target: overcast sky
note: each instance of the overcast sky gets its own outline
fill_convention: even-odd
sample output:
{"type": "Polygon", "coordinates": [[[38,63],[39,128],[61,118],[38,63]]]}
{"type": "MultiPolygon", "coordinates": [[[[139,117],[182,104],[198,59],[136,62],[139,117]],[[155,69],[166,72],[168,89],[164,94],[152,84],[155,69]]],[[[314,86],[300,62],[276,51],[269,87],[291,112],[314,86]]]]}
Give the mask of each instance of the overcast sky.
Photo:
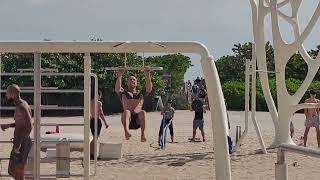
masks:
{"type": "MultiPolygon", "coordinates": [[[[41,40],[48,38],[55,40],[88,40],[94,37],[101,38],[105,40],[118,40],[139,41],[143,40],[184,41],[199,41],[205,43],[215,58],[232,53],[231,49],[235,43],[252,41],[251,11],[248,0],[0,0],[0,40],[41,40]]],[[[304,0],[302,5],[300,14],[304,16],[300,21],[303,27],[308,21],[319,0],[304,0]]],[[[198,58],[192,56],[192,61],[195,66],[188,71],[185,78],[187,79],[195,77],[202,74],[198,58]]],[[[320,43],[319,38],[319,25],[314,29],[312,37],[307,40],[307,48],[311,48],[320,43]]],[[[267,28],[267,38],[270,37],[270,27],[267,28]]],[[[285,36],[291,33],[284,33],[285,36]]],[[[271,20],[267,19],[267,23],[271,20]]]]}

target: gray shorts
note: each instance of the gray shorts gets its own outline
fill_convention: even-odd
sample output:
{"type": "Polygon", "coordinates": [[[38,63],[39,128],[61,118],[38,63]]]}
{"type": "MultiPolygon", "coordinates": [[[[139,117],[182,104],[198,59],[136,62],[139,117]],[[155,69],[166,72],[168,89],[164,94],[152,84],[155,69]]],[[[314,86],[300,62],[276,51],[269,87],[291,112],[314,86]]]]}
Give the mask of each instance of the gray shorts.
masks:
{"type": "Polygon", "coordinates": [[[193,129],[195,129],[200,128],[198,129],[203,130],[204,124],[204,120],[194,120],[193,123],[193,129]]]}

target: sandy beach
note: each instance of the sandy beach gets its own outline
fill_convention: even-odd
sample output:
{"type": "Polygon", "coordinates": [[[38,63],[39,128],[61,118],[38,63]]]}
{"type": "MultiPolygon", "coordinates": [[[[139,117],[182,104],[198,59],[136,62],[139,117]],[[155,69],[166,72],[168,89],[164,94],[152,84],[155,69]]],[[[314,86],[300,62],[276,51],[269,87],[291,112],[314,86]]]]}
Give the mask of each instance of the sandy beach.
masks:
{"type": "MultiPolygon", "coordinates": [[[[212,125],[210,119],[210,113],[205,113],[205,122],[206,142],[188,142],[188,138],[192,136],[192,128],[193,112],[189,111],[177,111],[174,118],[175,143],[168,143],[165,150],[158,149],[157,140],[161,116],[159,112],[148,113],[147,136],[148,140],[144,143],[140,143],[140,130],[132,132],[132,137],[129,141],[125,140],[123,131],[119,115],[107,116],[107,119],[110,125],[109,129],[103,129],[99,141],[104,142],[122,143],[123,158],[118,160],[98,161],[97,174],[89,179],[120,180],[200,180],[215,179],[214,160],[214,152],[212,132],[212,125]]],[[[250,179],[257,180],[269,180],[274,179],[274,164],[276,161],[276,150],[269,150],[269,154],[263,154],[259,153],[260,146],[251,121],[249,132],[242,145],[237,152],[231,155],[232,179],[246,180],[250,179]]],[[[316,158],[295,154],[287,154],[287,161],[290,180],[313,180],[320,179],[320,165],[316,158]]],[[[272,142],[274,133],[273,123],[268,112],[257,112],[257,119],[260,126],[263,138],[267,146],[272,142]]],[[[235,135],[235,126],[240,125],[244,131],[244,112],[240,112],[228,111],[231,125],[231,135],[234,141],[235,135]]],[[[296,114],[293,119],[295,130],[294,141],[298,144],[303,141],[299,138],[303,135],[304,129],[304,114],[296,114]]],[[[82,117],[43,117],[42,122],[73,123],[79,123],[83,122],[82,117]]],[[[45,163],[41,165],[41,172],[46,174],[54,172],[55,168],[55,163],[45,163]]],[[[315,129],[310,129],[308,146],[316,148],[317,146],[316,142],[315,129]]],[[[82,173],[81,161],[73,161],[71,164],[71,173],[82,173]]],[[[1,144],[0,152],[2,157],[8,157],[11,149],[11,144],[1,144]]],[[[83,127],[60,127],[61,132],[73,132],[82,133],[83,127]]],[[[12,136],[13,131],[9,130],[1,133],[1,140],[9,140],[12,136]]],[[[7,169],[7,160],[1,163],[1,173],[6,173],[7,169]]],[[[49,130],[54,130],[54,127],[43,127],[42,132],[49,130]]],[[[13,120],[9,118],[1,120],[2,124],[13,120]]],[[[80,152],[73,152],[71,156],[81,156],[80,152]]],[[[94,172],[93,165],[90,172],[94,172]]],[[[200,132],[196,135],[200,138],[200,132]]],[[[171,136],[167,135],[168,141],[171,136]]],[[[69,178],[72,179],[83,179],[81,178],[69,178]]],[[[11,179],[1,177],[0,179],[11,179]]],[[[46,153],[42,153],[43,158],[46,153]]]]}

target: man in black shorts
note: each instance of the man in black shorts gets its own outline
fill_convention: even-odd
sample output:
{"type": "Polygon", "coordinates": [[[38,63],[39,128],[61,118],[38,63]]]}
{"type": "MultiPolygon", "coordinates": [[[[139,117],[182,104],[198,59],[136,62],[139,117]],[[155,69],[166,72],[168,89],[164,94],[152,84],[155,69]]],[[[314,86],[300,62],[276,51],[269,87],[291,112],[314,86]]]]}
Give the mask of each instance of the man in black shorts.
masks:
{"type": "Polygon", "coordinates": [[[193,134],[192,141],[196,140],[195,139],[196,134],[196,130],[199,128],[201,132],[203,140],[203,142],[205,142],[205,138],[204,127],[203,113],[206,113],[205,109],[203,105],[203,102],[198,98],[192,102],[192,110],[195,111],[195,114],[193,122],[193,134]]]}
{"type": "Polygon", "coordinates": [[[6,91],[6,97],[9,101],[13,101],[16,107],[14,114],[15,123],[7,124],[1,124],[1,128],[3,131],[11,127],[15,128],[14,132],[13,147],[10,155],[10,159],[9,163],[8,172],[11,176],[17,180],[24,180],[24,171],[29,153],[32,145],[32,142],[29,135],[32,129],[31,109],[27,102],[20,98],[20,89],[17,85],[13,84],[8,87],[6,91]]]}
{"type": "Polygon", "coordinates": [[[125,71],[125,69],[120,68],[117,73],[118,77],[115,86],[115,91],[120,98],[123,108],[122,118],[122,122],[125,134],[126,139],[129,140],[131,136],[128,129],[139,129],[141,126],[141,142],[146,142],[145,132],[146,116],[146,112],[142,109],[144,101],[144,96],[151,94],[152,89],[151,74],[150,76],[151,69],[148,65],[144,69],[146,79],[145,92],[141,92],[136,89],[137,85],[137,79],[134,75],[129,77],[127,83],[127,89],[122,89],[122,77],[125,71]]]}

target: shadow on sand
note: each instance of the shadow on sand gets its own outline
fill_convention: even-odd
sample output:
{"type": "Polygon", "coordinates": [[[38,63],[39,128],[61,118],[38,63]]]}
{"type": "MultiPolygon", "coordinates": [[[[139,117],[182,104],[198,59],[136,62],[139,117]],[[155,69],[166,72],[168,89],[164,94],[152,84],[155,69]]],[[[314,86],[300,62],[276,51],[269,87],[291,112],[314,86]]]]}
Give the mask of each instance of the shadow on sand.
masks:
{"type": "Polygon", "coordinates": [[[208,152],[206,153],[196,153],[176,154],[156,155],[155,156],[151,155],[146,155],[142,154],[138,155],[128,155],[124,156],[122,161],[120,162],[108,162],[109,165],[122,163],[125,164],[145,163],[155,165],[179,166],[182,166],[190,162],[200,160],[213,160],[213,152],[208,152]]]}

